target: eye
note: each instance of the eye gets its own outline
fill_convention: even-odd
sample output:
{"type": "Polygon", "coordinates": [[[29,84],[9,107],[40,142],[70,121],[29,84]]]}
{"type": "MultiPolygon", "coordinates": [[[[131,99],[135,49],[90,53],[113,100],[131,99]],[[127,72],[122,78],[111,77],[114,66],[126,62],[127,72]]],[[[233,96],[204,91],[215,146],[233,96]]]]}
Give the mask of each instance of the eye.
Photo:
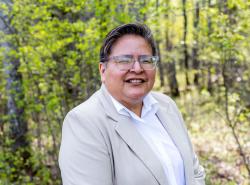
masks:
{"type": "Polygon", "coordinates": [[[132,62],[132,58],[124,56],[118,56],[120,57],[116,57],[115,60],[117,63],[122,64],[127,64],[132,62]]]}
{"type": "Polygon", "coordinates": [[[152,57],[150,56],[144,56],[140,58],[140,62],[144,64],[150,64],[154,63],[154,61],[152,57]]]}

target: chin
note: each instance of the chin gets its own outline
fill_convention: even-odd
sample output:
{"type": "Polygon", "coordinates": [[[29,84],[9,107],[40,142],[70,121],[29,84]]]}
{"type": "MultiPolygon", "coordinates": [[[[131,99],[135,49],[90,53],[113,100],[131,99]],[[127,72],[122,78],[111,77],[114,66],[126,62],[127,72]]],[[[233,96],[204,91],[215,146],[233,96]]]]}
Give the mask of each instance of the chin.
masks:
{"type": "Polygon", "coordinates": [[[146,94],[145,92],[134,92],[136,93],[131,93],[127,96],[134,100],[139,100],[143,99],[146,94]]]}

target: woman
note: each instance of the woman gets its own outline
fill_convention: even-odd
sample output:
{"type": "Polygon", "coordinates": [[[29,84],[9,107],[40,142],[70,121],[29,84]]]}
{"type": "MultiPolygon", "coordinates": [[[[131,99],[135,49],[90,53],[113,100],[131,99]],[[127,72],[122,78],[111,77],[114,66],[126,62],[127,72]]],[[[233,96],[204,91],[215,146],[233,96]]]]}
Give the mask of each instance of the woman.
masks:
{"type": "Polygon", "coordinates": [[[155,81],[156,69],[158,58],[155,43],[151,31],[147,26],[136,23],[131,24],[125,24],[118,27],[109,32],[104,41],[100,51],[100,62],[99,67],[102,83],[101,88],[86,101],[76,107],[67,114],[63,124],[62,139],[59,157],[59,162],[64,185],[184,185],[199,185],[204,184],[204,170],[199,164],[198,160],[194,152],[186,129],[181,115],[177,108],[175,103],[167,96],[160,93],[151,92],[155,81]]]}

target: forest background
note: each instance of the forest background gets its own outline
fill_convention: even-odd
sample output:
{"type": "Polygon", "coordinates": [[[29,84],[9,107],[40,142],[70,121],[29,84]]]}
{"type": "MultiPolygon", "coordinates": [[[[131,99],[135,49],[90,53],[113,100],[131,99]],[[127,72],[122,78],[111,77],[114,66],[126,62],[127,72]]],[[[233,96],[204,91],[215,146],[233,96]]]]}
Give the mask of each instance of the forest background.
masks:
{"type": "Polygon", "coordinates": [[[182,112],[196,150],[202,164],[206,170],[206,184],[217,185],[223,184],[230,185],[238,184],[245,185],[250,184],[250,36],[250,0],[128,0],[122,1],[104,0],[0,0],[0,176],[0,184],[51,185],[61,184],[60,173],[58,166],[58,152],[60,144],[62,122],[65,115],[73,107],[81,103],[100,87],[100,79],[98,71],[99,51],[103,39],[109,30],[122,23],[135,22],[146,23],[153,31],[161,55],[155,90],[168,94],[175,99],[182,112]]]}

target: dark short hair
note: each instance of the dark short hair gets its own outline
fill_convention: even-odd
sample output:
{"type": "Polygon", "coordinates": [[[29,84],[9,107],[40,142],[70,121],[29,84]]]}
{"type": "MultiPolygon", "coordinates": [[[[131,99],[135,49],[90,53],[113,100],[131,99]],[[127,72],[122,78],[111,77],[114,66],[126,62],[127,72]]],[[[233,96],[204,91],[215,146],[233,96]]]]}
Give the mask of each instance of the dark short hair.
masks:
{"type": "Polygon", "coordinates": [[[100,50],[100,62],[105,62],[110,54],[112,50],[112,47],[116,41],[120,38],[125,35],[131,34],[140,36],[144,38],[150,45],[151,46],[153,55],[157,55],[157,48],[151,31],[145,24],[137,23],[130,23],[128,24],[124,24],[117,27],[110,31],[106,36],[103,42],[102,46],[100,50]]]}

